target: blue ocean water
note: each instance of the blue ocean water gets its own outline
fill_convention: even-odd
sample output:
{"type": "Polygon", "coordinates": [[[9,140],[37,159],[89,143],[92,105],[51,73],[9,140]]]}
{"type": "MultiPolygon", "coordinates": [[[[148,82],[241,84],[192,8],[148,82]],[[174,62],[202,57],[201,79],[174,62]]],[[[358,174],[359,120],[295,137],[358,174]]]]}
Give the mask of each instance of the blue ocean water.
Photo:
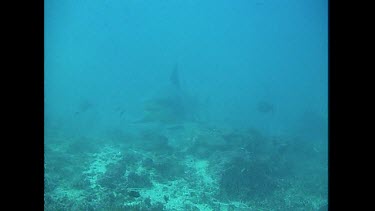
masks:
{"type": "Polygon", "coordinates": [[[259,0],[128,0],[124,1],[116,0],[45,0],[45,210],[285,210],[318,210],[327,207],[328,84],[328,2],[324,0],[281,0],[277,1],[259,0]],[[244,182],[232,184],[231,180],[244,182]],[[279,169],[294,169],[291,172],[279,169]]]}

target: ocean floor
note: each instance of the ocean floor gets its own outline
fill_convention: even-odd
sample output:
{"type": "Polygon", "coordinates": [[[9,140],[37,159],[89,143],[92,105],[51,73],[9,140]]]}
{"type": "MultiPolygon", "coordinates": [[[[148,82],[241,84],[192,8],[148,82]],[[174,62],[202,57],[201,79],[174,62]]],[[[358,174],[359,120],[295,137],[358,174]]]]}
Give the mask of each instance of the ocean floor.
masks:
{"type": "Polygon", "coordinates": [[[61,132],[46,129],[45,142],[45,210],[169,210],[215,211],[244,210],[327,210],[327,150],[324,144],[311,143],[295,138],[267,137],[253,129],[243,130],[210,127],[196,124],[186,124],[160,129],[144,128],[132,133],[119,130],[109,132],[104,138],[92,138],[67,135],[61,132]]]}

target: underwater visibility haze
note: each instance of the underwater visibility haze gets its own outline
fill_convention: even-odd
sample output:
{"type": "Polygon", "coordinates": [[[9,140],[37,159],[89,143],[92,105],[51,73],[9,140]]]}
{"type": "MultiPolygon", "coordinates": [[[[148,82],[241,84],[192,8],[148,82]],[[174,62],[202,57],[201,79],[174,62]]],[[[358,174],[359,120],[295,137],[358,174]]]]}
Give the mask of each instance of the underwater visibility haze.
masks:
{"type": "Polygon", "coordinates": [[[44,210],[192,210],[196,211],[259,210],[328,210],[328,2],[324,0],[234,0],[63,0],[45,0],[45,142],[44,210]]]}

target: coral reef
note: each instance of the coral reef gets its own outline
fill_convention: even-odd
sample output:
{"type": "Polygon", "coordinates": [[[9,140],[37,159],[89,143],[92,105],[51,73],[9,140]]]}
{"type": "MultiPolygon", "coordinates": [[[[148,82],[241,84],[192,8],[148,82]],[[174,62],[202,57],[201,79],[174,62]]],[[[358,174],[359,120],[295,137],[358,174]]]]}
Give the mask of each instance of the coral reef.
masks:
{"type": "Polygon", "coordinates": [[[144,129],[131,136],[111,136],[109,141],[96,141],[89,138],[73,143],[75,139],[64,137],[63,133],[48,133],[47,139],[67,141],[54,141],[46,142],[45,169],[45,210],[143,210],[147,211],[210,210],[216,211],[223,210],[327,210],[327,165],[324,161],[326,151],[323,146],[302,142],[297,138],[267,137],[253,129],[243,130],[236,130],[225,128],[215,128],[197,124],[195,125],[185,125],[174,130],[159,131],[144,129]],[[130,139],[126,141],[113,141],[116,137],[130,139]]]}

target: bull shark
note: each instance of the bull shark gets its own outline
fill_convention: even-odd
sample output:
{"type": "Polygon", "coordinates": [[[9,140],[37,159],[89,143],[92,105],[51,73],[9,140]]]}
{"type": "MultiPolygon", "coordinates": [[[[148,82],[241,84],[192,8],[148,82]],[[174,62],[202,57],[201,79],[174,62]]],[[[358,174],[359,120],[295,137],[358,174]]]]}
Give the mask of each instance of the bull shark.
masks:
{"type": "Polygon", "coordinates": [[[195,100],[190,96],[182,89],[179,74],[178,64],[176,64],[170,75],[170,87],[167,94],[162,96],[158,96],[150,100],[145,101],[143,107],[145,115],[140,119],[133,123],[151,123],[174,124],[179,124],[193,119],[196,114],[195,104],[196,104],[195,100]]]}

